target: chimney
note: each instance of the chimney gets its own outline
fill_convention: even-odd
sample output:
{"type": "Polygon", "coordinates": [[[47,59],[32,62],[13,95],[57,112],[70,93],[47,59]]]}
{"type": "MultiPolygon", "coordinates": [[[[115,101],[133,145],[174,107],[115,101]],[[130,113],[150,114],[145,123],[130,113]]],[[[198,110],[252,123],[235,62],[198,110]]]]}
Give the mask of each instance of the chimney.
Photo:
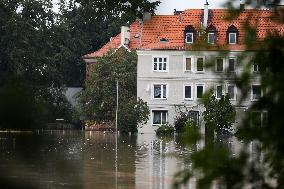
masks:
{"type": "Polygon", "coordinates": [[[240,0],[240,9],[242,12],[245,8],[245,5],[243,1],[244,0],[240,0]]]}
{"type": "Polygon", "coordinates": [[[151,14],[150,12],[144,12],[143,15],[143,21],[146,21],[151,20],[152,15],[151,14]]]}
{"type": "Polygon", "coordinates": [[[204,29],[207,28],[208,24],[209,13],[208,6],[209,5],[207,0],[206,1],[205,5],[204,3],[204,8],[203,23],[203,27],[204,29]]]}
{"type": "Polygon", "coordinates": [[[121,45],[123,45],[128,46],[130,42],[130,28],[127,26],[122,26],[121,29],[121,45]]]}

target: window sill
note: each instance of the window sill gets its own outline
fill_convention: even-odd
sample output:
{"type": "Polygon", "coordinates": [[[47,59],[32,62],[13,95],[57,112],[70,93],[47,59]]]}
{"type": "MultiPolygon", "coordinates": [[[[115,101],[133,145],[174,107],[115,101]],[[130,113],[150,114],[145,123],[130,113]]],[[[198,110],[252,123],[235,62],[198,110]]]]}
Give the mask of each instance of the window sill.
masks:
{"type": "Polygon", "coordinates": [[[193,101],[192,97],[191,99],[187,98],[186,98],[184,98],[184,101],[193,101]]]}
{"type": "Polygon", "coordinates": [[[167,70],[153,70],[153,72],[168,73],[167,72],[169,71],[167,70]]]}

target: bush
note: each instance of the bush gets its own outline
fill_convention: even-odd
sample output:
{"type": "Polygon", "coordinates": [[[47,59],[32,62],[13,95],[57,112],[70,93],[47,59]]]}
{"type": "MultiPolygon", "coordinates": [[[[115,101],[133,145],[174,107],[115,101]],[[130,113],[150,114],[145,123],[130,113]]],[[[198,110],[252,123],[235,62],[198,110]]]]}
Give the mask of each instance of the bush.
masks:
{"type": "Polygon", "coordinates": [[[163,124],[165,125],[161,125],[156,131],[156,135],[170,135],[174,133],[175,131],[175,129],[172,125],[168,124],[163,124]]]}

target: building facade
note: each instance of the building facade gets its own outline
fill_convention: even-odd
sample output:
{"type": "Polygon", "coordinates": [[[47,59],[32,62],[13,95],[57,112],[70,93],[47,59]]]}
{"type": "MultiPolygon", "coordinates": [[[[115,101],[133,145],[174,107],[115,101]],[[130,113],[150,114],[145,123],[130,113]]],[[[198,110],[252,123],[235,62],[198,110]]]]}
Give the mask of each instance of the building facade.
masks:
{"type": "Polygon", "coordinates": [[[253,59],[254,54],[258,49],[263,39],[271,32],[284,33],[284,27],[277,22],[277,14],[270,10],[243,9],[239,16],[231,20],[225,19],[229,16],[229,11],[224,9],[209,9],[208,4],[204,4],[204,9],[191,9],[183,11],[178,11],[171,15],[157,15],[153,16],[146,14],[143,20],[138,20],[132,24],[127,28],[123,27],[120,34],[113,39],[102,48],[95,52],[84,56],[84,59],[89,63],[106,53],[110,49],[117,49],[122,47],[136,50],[138,55],[137,72],[137,96],[148,103],[150,110],[149,120],[146,125],[140,126],[139,132],[146,133],[152,133],[161,125],[167,123],[173,124],[178,110],[182,110],[186,109],[192,112],[192,117],[202,123],[202,113],[204,109],[201,104],[200,100],[205,91],[212,90],[217,98],[221,98],[222,95],[228,94],[232,104],[235,105],[238,113],[245,111],[252,101],[257,100],[262,94],[258,72],[260,66],[253,59]],[[241,94],[234,82],[237,77],[247,69],[251,72],[250,85],[247,89],[250,95],[240,105],[239,102],[241,94]],[[255,32],[250,33],[244,28],[248,25],[255,29],[255,32]],[[245,42],[249,41],[253,44],[248,49],[245,42]]]}

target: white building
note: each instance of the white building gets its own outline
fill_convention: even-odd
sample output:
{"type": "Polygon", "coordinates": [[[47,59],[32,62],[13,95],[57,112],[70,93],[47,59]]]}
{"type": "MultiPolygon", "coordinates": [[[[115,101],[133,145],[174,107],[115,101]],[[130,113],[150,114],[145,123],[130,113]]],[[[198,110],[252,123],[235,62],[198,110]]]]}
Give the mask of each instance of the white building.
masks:
{"type": "Polygon", "coordinates": [[[129,28],[122,27],[122,33],[115,37],[108,43],[96,52],[84,56],[88,68],[94,63],[97,57],[101,57],[110,49],[116,49],[122,47],[137,50],[138,57],[137,72],[137,96],[147,102],[150,109],[149,122],[138,130],[144,133],[153,132],[159,125],[167,123],[173,124],[176,116],[176,107],[181,107],[185,106],[192,111],[194,117],[199,120],[204,108],[200,104],[199,100],[206,90],[213,89],[217,98],[220,98],[222,94],[228,93],[230,97],[231,102],[236,106],[237,112],[245,110],[253,100],[257,100],[262,93],[259,78],[257,73],[259,69],[257,63],[251,63],[254,52],[258,49],[262,39],[270,32],[284,33],[284,26],[276,22],[275,19],[281,19],[270,10],[257,10],[255,9],[243,10],[240,15],[232,20],[224,19],[228,16],[229,11],[225,9],[209,9],[208,4],[204,4],[204,9],[191,9],[180,12],[176,12],[172,15],[155,15],[145,14],[143,20],[138,20],[132,24],[129,28]],[[249,62],[250,64],[249,70],[253,73],[250,81],[251,85],[248,89],[250,92],[249,98],[245,100],[242,104],[238,104],[241,95],[234,83],[236,76],[242,73],[249,62]],[[244,28],[247,20],[248,24],[256,29],[254,33],[247,34],[244,28]],[[245,40],[249,40],[254,44],[248,49],[245,44],[245,40]]]}

